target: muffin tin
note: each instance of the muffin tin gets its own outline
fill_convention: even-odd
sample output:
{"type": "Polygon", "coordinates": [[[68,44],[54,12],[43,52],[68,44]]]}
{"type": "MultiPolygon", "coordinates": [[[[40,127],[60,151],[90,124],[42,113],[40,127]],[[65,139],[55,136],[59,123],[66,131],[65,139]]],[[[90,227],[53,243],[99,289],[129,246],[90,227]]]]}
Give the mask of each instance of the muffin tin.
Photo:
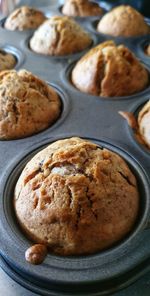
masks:
{"type": "MultiPolygon", "coordinates": [[[[34,31],[11,32],[4,29],[2,20],[0,31],[0,44],[2,48],[16,55],[18,61],[16,69],[25,68],[49,83],[55,88],[61,98],[63,107],[61,117],[49,128],[35,135],[22,139],[6,141],[0,141],[0,170],[1,174],[0,183],[0,227],[1,235],[0,242],[1,266],[11,277],[25,287],[42,295],[106,295],[128,285],[149,270],[150,256],[150,188],[150,151],[136,142],[134,135],[124,119],[117,113],[121,111],[131,111],[137,114],[143,105],[150,97],[150,86],[141,92],[128,97],[106,98],[89,95],[81,92],[71,85],[70,78],[70,72],[74,64],[86,51],[72,55],[61,57],[50,57],[36,54],[29,49],[28,42],[34,31]],[[102,252],[87,256],[69,257],[61,257],[49,253],[42,265],[34,266],[25,261],[24,252],[31,244],[22,233],[17,223],[13,209],[13,191],[17,178],[28,160],[38,151],[50,143],[58,139],[67,138],[72,136],[79,136],[90,140],[99,145],[116,152],[124,158],[137,178],[141,198],[140,203],[140,212],[135,227],[127,237],[114,246],[102,252]]],[[[108,39],[115,40],[117,44],[122,43],[131,49],[150,72],[150,58],[143,53],[143,46],[150,40],[148,36],[129,38],[115,38],[97,33],[93,25],[93,17],[77,21],[90,32],[93,39],[93,46],[108,39]]],[[[59,14],[59,7],[52,11],[49,5],[50,14],[59,14]]]]}

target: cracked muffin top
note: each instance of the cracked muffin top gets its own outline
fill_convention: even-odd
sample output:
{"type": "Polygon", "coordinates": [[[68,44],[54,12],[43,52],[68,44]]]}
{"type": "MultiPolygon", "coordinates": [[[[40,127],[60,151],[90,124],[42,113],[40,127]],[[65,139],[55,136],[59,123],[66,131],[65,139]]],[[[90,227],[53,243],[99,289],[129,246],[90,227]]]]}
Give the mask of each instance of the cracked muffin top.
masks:
{"type": "Polygon", "coordinates": [[[44,21],[46,18],[42,12],[35,9],[31,7],[27,6],[23,6],[18,8],[9,15],[5,22],[4,27],[9,30],[17,30],[22,31],[28,29],[34,29],[41,25],[44,21]]]}
{"type": "Polygon", "coordinates": [[[82,51],[83,50],[89,46],[92,42],[92,40],[89,34],[81,28],[81,26],[75,22],[75,21],[68,17],[58,16],[53,16],[48,20],[43,23],[34,34],[30,41],[30,46],[33,51],[39,53],[49,55],[64,55],[71,54],[82,51]]]}
{"type": "Polygon", "coordinates": [[[138,118],[138,128],[140,135],[141,136],[143,141],[148,148],[150,149],[150,99],[144,106],[139,113],[138,118]]]}
{"type": "Polygon", "coordinates": [[[27,164],[20,176],[15,188],[14,205],[17,218],[20,225],[28,237],[33,241],[47,245],[50,251],[62,255],[76,255],[93,253],[109,247],[124,237],[131,231],[136,220],[139,206],[139,197],[136,180],[125,161],[117,154],[83,139],[75,137],[54,142],[34,156],[27,164]]]}
{"type": "Polygon", "coordinates": [[[66,0],[64,5],[62,9],[62,13],[65,15],[73,17],[78,17],[76,16],[82,17],[91,16],[102,15],[103,11],[97,3],[91,2],[87,0],[66,0]]]}
{"type": "Polygon", "coordinates": [[[31,135],[40,131],[46,128],[52,124],[56,120],[60,114],[61,104],[57,94],[52,87],[48,86],[46,83],[35,76],[31,73],[25,70],[21,70],[17,72],[14,70],[10,70],[6,71],[2,71],[0,74],[0,139],[12,139],[25,137],[31,135]]]}
{"type": "Polygon", "coordinates": [[[78,61],[74,68],[72,72],[72,82],[80,91],[94,95],[102,96],[107,97],[124,96],[133,94],[142,90],[148,86],[149,80],[148,72],[140,62],[136,58],[134,54],[127,48],[123,45],[118,46],[112,41],[106,41],[93,48],[78,61]]]}
{"type": "Polygon", "coordinates": [[[123,36],[127,37],[148,34],[150,33],[150,28],[146,22],[145,21],[143,16],[131,6],[122,5],[113,9],[102,17],[98,24],[97,29],[100,33],[107,34],[114,36],[123,36]]]}
{"type": "Polygon", "coordinates": [[[14,57],[15,56],[1,49],[0,50],[0,71],[1,71],[14,68],[16,64],[16,58],[14,57]]]}

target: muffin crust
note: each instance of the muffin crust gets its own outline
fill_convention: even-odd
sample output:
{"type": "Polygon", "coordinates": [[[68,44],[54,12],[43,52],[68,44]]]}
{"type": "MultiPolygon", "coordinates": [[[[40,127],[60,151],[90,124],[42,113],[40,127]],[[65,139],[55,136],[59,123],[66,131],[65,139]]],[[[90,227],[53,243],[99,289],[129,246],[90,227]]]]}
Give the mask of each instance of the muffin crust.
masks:
{"type": "Polygon", "coordinates": [[[60,114],[61,104],[57,94],[52,87],[48,86],[46,83],[35,76],[31,73],[25,70],[21,70],[17,72],[14,70],[10,70],[6,71],[2,71],[0,74],[0,139],[13,139],[25,137],[36,133],[48,127],[58,118],[60,114]]]}
{"type": "Polygon", "coordinates": [[[92,49],[79,60],[75,66],[72,72],[72,82],[80,91],[91,94],[101,96],[107,97],[124,96],[133,94],[142,90],[148,85],[149,81],[148,72],[140,62],[139,62],[131,51],[123,45],[118,46],[112,41],[107,41],[100,44],[92,49]]]}
{"type": "Polygon", "coordinates": [[[150,99],[144,106],[139,113],[138,118],[138,122],[139,132],[142,138],[142,139],[147,147],[150,149],[150,99]]]}
{"type": "Polygon", "coordinates": [[[93,2],[93,3],[87,0],[66,0],[64,5],[62,9],[62,13],[65,15],[73,17],[77,17],[77,16],[81,17],[94,16],[98,15],[102,15],[103,11],[98,4],[93,2]]]}
{"type": "Polygon", "coordinates": [[[42,12],[35,9],[31,7],[27,6],[23,6],[18,8],[9,15],[4,25],[5,28],[12,31],[17,30],[21,31],[29,29],[35,29],[39,26],[44,22],[46,18],[42,12]]]}
{"type": "Polygon", "coordinates": [[[16,60],[14,56],[14,55],[11,54],[1,49],[0,50],[0,71],[1,71],[14,68],[16,64],[16,60]]]}
{"type": "Polygon", "coordinates": [[[134,36],[149,34],[150,32],[150,28],[144,20],[144,17],[137,11],[132,7],[130,6],[121,5],[113,9],[102,17],[102,18],[99,22],[97,27],[97,31],[101,33],[110,35],[115,36],[123,36],[127,37],[134,36]]]}
{"type": "Polygon", "coordinates": [[[43,23],[40,27],[34,34],[30,41],[30,46],[33,51],[39,53],[47,55],[65,55],[74,53],[79,52],[87,48],[92,42],[92,40],[89,34],[85,31],[73,20],[71,18],[59,16],[53,16],[48,20],[43,23]]]}
{"type": "Polygon", "coordinates": [[[139,196],[137,188],[136,179],[122,158],[115,153],[100,147],[88,141],[78,138],[69,138],[71,139],[60,140],[48,146],[33,157],[26,166],[21,174],[16,186],[15,191],[14,206],[19,223],[29,238],[39,243],[45,244],[54,253],[62,255],[72,255],[87,254],[99,251],[110,246],[118,241],[131,231],[137,217],[139,202],[139,196]]]}

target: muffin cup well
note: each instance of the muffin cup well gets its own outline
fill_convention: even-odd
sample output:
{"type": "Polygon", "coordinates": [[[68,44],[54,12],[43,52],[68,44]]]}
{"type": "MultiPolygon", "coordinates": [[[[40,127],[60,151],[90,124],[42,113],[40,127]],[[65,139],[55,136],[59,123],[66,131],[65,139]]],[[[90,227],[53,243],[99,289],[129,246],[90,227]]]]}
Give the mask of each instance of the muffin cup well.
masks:
{"type": "MultiPolygon", "coordinates": [[[[136,161],[134,157],[127,152],[116,146],[100,140],[87,138],[98,145],[104,147],[117,153],[125,160],[136,177],[140,194],[140,209],[136,224],[131,232],[121,241],[107,250],[87,256],[79,256],[63,257],[49,254],[44,262],[37,267],[31,265],[24,260],[24,252],[31,244],[26,238],[18,226],[13,208],[13,192],[17,180],[26,163],[39,151],[51,143],[63,137],[45,140],[29,149],[24,153],[19,155],[6,169],[1,179],[0,190],[1,196],[0,207],[1,253],[4,264],[9,266],[15,277],[17,273],[17,278],[20,283],[34,291],[46,295],[105,295],[118,289],[130,283],[141,275],[147,269],[146,260],[149,256],[149,251],[143,243],[143,234],[145,237],[145,230],[149,221],[149,217],[150,203],[149,199],[150,191],[148,177],[140,164],[136,161]],[[143,257],[145,261],[141,264],[143,257]]],[[[72,137],[69,135],[62,138],[72,137]]]]}
{"type": "Polygon", "coordinates": [[[93,95],[85,92],[83,92],[76,88],[73,84],[71,80],[71,74],[74,67],[78,61],[77,59],[76,62],[74,61],[69,64],[62,72],[61,77],[63,81],[63,82],[67,87],[71,91],[76,91],[78,95],[83,94],[94,98],[98,98],[101,100],[109,100],[113,101],[124,100],[131,100],[135,98],[137,98],[137,99],[148,94],[149,94],[150,90],[150,69],[147,65],[143,64],[146,69],[148,70],[149,74],[149,85],[143,90],[139,92],[135,93],[131,95],[126,96],[122,96],[106,97],[93,95]]]}

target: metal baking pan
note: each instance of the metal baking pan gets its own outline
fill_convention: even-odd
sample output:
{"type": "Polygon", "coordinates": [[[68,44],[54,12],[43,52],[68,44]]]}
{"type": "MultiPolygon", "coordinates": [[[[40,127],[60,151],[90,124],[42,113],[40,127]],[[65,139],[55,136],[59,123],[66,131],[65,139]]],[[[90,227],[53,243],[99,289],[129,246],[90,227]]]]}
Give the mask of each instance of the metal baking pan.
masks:
{"type": "MultiPolygon", "coordinates": [[[[132,131],[128,126],[125,120],[117,113],[121,110],[132,111],[136,116],[142,106],[150,97],[150,85],[142,92],[126,97],[107,98],[94,96],[82,93],[73,86],[70,81],[70,73],[74,64],[87,50],[77,54],[59,57],[42,56],[31,51],[28,45],[33,31],[13,32],[5,30],[1,21],[0,34],[0,47],[16,56],[17,62],[16,69],[25,68],[46,81],[55,88],[62,101],[62,112],[60,117],[52,126],[37,134],[23,139],[4,141],[0,141],[0,211],[0,263],[3,269],[15,280],[29,289],[42,295],[84,295],[88,296],[107,295],[130,284],[150,269],[150,231],[149,227],[150,215],[150,152],[137,142],[132,131]],[[17,178],[28,160],[38,151],[50,143],[58,139],[67,138],[73,136],[77,136],[89,139],[99,145],[107,148],[120,154],[127,162],[137,178],[140,194],[140,212],[134,229],[121,242],[106,250],[89,256],[67,257],[57,256],[49,253],[44,262],[37,266],[31,265],[25,261],[24,252],[31,243],[21,231],[17,223],[13,209],[13,191],[17,178]]],[[[150,39],[148,35],[140,37],[132,38],[111,38],[118,43],[122,43],[131,49],[150,72],[150,58],[145,55],[144,48],[150,39]]],[[[89,18],[84,20],[84,25],[90,33],[93,39],[93,46],[111,37],[94,32],[93,21],[89,18]]],[[[50,9],[52,14],[55,12],[50,9]]]]}

